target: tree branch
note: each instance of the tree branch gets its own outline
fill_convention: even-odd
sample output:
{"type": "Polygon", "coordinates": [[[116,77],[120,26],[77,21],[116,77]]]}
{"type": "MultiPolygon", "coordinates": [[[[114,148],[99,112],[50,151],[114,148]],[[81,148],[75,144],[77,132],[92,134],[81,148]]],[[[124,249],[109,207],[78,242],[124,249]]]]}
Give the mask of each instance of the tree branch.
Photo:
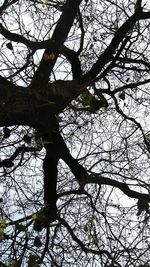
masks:
{"type": "MultiPolygon", "coordinates": [[[[25,45],[30,49],[33,50],[33,54],[36,50],[41,49],[46,49],[48,46],[50,50],[53,50],[54,46],[54,44],[51,39],[49,40],[41,41],[37,42],[29,40],[23,36],[15,33],[13,33],[8,30],[0,23],[0,34],[1,34],[7,39],[14,42],[21,43],[25,45]]],[[[70,49],[63,45],[59,48],[59,52],[65,56],[70,63],[71,65],[73,77],[73,79],[78,79],[80,78],[82,73],[81,69],[81,65],[78,57],[78,53],[73,50],[70,49]]]]}
{"type": "Polygon", "coordinates": [[[115,94],[123,90],[127,89],[131,88],[129,89],[137,88],[138,86],[142,86],[142,85],[150,83],[150,79],[145,80],[134,83],[129,83],[125,85],[114,89],[113,92],[115,94]]]}
{"type": "Polygon", "coordinates": [[[46,153],[46,155],[43,161],[44,179],[44,202],[45,204],[48,208],[51,213],[53,209],[55,213],[56,211],[56,206],[57,196],[56,192],[57,180],[57,175],[58,171],[57,168],[59,157],[56,149],[55,143],[53,143],[53,139],[48,141],[51,143],[45,145],[46,153]]]}
{"type": "Polygon", "coordinates": [[[0,15],[2,15],[3,11],[4,11],[10,6],[18,1],[19,0],[13,0],[11,1],[5,0],[3,4],[2,5],[1,7],[0,5],[0,15]]]}
{"type": "Polygon", "coordinates": [[[100,250],[100,249],[98,250],[91,249],[85,246],[85,245],[74,233],[72,229],[68,223],[63,219],[61,219],[63,218],[59,219],[60,223],[64,225],[67,229],[71,236],[74,241],[81,247],[82,251],[84,251],[86,253],[93,253],[95,255],[101,255],[103,254],[108,255],[106,256],[110,259],[112,259],[111,254],[106,250],[102,250],[104,249],[100,250]]]}
{"type": "Polygon", "coordinates": [[[37,150],[37,148],[33,147],[29,147],[21,146],[17,148],[16,148],[15,152],[8,158],[1,161],[0,163],[0,167],[10,167],[13,163],[13,162],[17,157],[19,155],[23,153],[30,152],[36,152],[37,150]]]}
{"type": "Polygon", "coordinates": [[[58,154],[59,152],[59,157],[64,160],[64,162],[68,165],[75,177],[79,182],[81,186],[83,185],[86,180],[86,178],[88,175],[85,168],[81,165],[79,163],[77,159],[73,158],[69,151],[69,150],[66,145],[62,137],[58,131],[56,132],[55,133],[55,140],[57,148],[58,154]]]}
{"type": "Polygon", "coordinates": [[[61,48],[65,41],[67,37],[72,25],[78,11],[79,7],[80,4],[82,0],[67,0],[66,3],[63,8],[63,11],[53,33],[51,40],[52,45],[48,45],[43,55],[42,59],[38,68],[34,75],[32,82],[32,87],[42,86],[47,84],[48,83],[50,74],[56,62],[58,56],[61,50],[61,48]],[[45,60],[45,54],[49,55],[53,54],[53,58],[49,60],[45,60]]]}
{"type": "Polygon", "coordinates": [[[118,29],[114,35],[114,36],[111,42],[107,48],[105,50],[99,57],[95,64],[92,67],[81,79],[81,83],[86,82],[87,82],[94,79],[100,72],[109,61],[113,59],[113,56],[120,44],[126,36],[128,33],[128,32],[132,30],[135,24],[138,20],[143,19],[150,18],[150,12],[144,12],[140,11],[136,12],[135,10],[135,13],[118,29]]]}
{"type": "Polygon", "coordinates": [[[145,201],[150,202],[150,194],[148,194],[140,193],[130,189],[128,185],[124,183],[122,183],[118,181],[105,177],[102,176],[97,174],[87,176],[85,184],[93,184],[91,183],[102,185],[102,184],[107,185],[109,185],[115,187],[119,189],[126,195],[131,198],[142,199],[147,200],[145,201]]]}

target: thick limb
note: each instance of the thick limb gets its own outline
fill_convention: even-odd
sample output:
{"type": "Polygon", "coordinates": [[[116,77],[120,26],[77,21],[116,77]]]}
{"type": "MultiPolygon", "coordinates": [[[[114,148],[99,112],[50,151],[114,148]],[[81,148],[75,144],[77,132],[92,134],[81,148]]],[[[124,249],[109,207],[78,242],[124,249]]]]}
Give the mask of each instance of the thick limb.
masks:
{"type": "Polygon", "coordinates": [[[57,156],[55,156],[55,146],[54,144],[50,144],[46,146],[46,154],[45,158],[43,162],[44,178],[44,202],[46,207],[52,209],[55,211],[56,209],[57,193],[56,195],[57,177],[57,168],[58,160],[59,160],[57,156]]]}
{"type": "Polygon", "coordinates": [[[85,180],[88,175],[85,169],[82,165],[79,164],[78,160],[73,157],[72,156],[69,151],[69,150],[66,145],[62,137],[59,132],[60,131],[56,131],[55,134],[55,144],[56,150],[58,154],[58,157],[62,159],[69,167],[77,180],[79,181],[80,185],[84,184],[85,180]]]}

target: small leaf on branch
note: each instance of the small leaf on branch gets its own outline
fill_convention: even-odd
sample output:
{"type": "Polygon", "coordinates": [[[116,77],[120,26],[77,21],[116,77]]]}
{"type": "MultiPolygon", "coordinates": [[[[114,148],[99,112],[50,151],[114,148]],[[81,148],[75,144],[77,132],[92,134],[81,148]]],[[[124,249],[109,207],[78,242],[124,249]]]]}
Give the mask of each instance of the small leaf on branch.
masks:
{"type": "Polygon", "coordinates": [[[149,208],[149,205],[147,201],[143,199],[139,199],[137,203],[138,213],[137,211],[137,216],[139,216],[142,212],[146,211],[144,212],[148,212],[149,208]]]}
{"type": "Polygon", "coordinates": [[[126,93],[122,92],[119,94],[119,98],[123,100],[125,100],[125,94],[126,93]]]}
{"type": "Polygon", "coordinates": [[[32,220],[35,221],[36,220],[38,215],[36,214],[38,213],[34,213],[32,216],[32,220]]]}
{"type": "Polygon", "coordinates": [[[7,168],[10,168],[14,166],[14,162],[13,164],[12,160],[8,159],[4,159],[6,160],[3,160],[3,166],[7,168]]]}
{"type": "Polygon", "coordinates": [[[55,54],[53,52],[49,54],[46,53],[45,52],[43,57],[45,61],[50,60],[54,60],[55,58],[55,54]]]}
{"type": "Polygon", "coordinates": [[[13,50],[13,47],[11,42],[10,42],[6,44],[6,46],[9,50],[13,50]]]}
{"type": "Polygon", "coordinates": [[[89,231],[89,228],[87,224],[86,224],[83,229],[86,233],[87,232],[89,231]]]}
{"type": "Polygon", "coordinates": [[[82,93],[81,96],[82,104],[85,106],[91,105],[90,104],[93,97],[91,93],[88,91],[86,91],[82,93]]]}
{"type": "Polygon", "coordinates": [[[10,137],[11,131],[8,127],[4,127],[3,129],[3,133],[4,133],[3,137],[6,139],[10,137]]]}
{"type": "Polygon", "coordinates": [[[31,142],[31,136],[30,136],[27,134],[25,134],[23,138],[24,142],[28,144],[32,143],[31,142]]]}
{"type": "Polygon", "coordinates": [[[39,237],[40,236],[36,236],[34,240],[34,246],[37,247],[41,247],[42,245],[41,241],[39,237]]]}

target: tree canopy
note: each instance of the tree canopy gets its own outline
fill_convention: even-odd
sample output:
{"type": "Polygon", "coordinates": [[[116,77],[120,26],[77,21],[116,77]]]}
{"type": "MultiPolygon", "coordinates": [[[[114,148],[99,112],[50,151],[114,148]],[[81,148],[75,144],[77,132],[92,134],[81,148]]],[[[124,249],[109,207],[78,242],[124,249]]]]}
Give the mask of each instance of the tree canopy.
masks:
{"type": "Polygon", "coordinates": [[[149,230],[150,210],[149,206],[150,200],[150,72],[150,2],[145,0],[36,0],[19,1],[15,0],[0,0],[0,42],[1,46],[0,59],[0,165],[0,237],[1,241],[0,258],[0,266],[16,267],[21,266],[59,266],[146,267],[150,266],[149,255],[150,247],[149,230]]]}

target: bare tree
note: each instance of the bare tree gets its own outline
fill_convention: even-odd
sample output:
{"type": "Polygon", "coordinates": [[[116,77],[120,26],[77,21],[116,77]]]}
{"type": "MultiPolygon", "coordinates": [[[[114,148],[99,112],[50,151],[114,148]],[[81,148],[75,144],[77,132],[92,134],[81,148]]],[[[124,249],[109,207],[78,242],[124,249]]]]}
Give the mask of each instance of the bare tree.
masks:
{"type": "Polygon", "coordinates": [[[150,89],[150,5],[147,1],[99,0],[31,0],[27,1],[9,0],[0,0],[0,41],[1,45],[0,62],[0,123],[1,131],[0,138],[1,158],[0,165],[1,169],[0,176],[1,182],[0,191],[1,213],[0,221],[1,255],[0,266],[89,266],[116,267],[123,266],[150,267],[149,256],[150,243],[149,236],[150,168],[149,164],[150,152],[150,89]]]}

